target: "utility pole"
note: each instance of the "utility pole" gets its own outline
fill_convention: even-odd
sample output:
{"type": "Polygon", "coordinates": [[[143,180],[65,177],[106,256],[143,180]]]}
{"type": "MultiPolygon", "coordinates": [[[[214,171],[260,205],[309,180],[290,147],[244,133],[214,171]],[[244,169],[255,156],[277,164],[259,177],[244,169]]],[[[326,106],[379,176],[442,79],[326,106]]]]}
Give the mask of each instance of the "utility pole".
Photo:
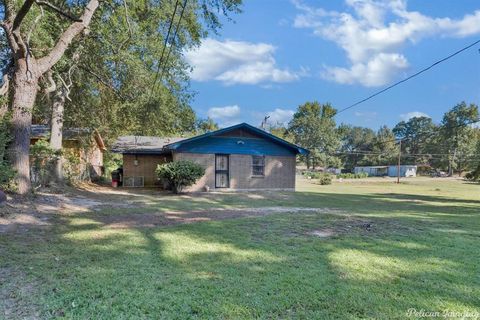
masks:
{"type": "Polygon", "coordinates": [[[402,144],[402,140],[400,140],[399,143],[399,153],[398,157],[397,174],[397,184],[401,183],[400,182],[400,174],[401,158],[401,152],[402,144]]]}
{"type": "Polygon", "coordinates": [[[261,128],[264,130],[266,130],[266,128],[267,122],[270,117],[271,116],[267,115],[264,117],[264,119],[261,124],[261,128]]]}

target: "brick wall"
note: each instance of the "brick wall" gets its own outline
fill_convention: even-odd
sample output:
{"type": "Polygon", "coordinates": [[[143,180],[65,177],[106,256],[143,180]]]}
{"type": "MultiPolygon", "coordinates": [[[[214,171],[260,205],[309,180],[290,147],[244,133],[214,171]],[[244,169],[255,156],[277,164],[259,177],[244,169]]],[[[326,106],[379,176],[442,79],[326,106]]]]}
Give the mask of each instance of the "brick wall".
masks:
{"type": "Polygon", "coordinates": [[[230,187],[233,189],[295,189],[295,170],[296,160],[294,156],[265,156],[265,160],[264,177],[256,177],[252,176],[252,157],[249,155],[230,155],[230,187]]]}
{"type": "Polygon", "coordinates": [[[157,184],[157,176],[155,172],[157,165],[163,163],[171,161],[171,156],[159,155],[137,155],[135,158],[135,155],[129,155],[123,154],[123,171],[124,177],[144,177],[144,186],[153,186],[157,184]],[[138,165],[133,164],[135,159],[139,160],[138,161],[138,165]]]}
{"type": "MultiPolygon", "coordinates": [[[[293,156],[265,156],[265,177],[252,177],[252,157],[249,155],[242,155],[230,154],[230,189],[236,189],[240,190],[245,189],[295,189],[295,176],[296,158],[293,156]]],[[[203,191],[205,186],[208,186],[211,190],[215,189],[215,154],[175,153],[173,157],[174,161],[182,159],[194,161],[202,165],[206,170],[206,174],[193,186],[185,191],[203,191]]]]}
{"type": "Polygon", "coordinates": [[[173,153],[173,161],[184,160],[189,160],[197,163],[201,165],[205,168],[205,175],[198,180],[196,184],[186,189],[185,191],[204,191],[204,187],[207,186],[212,190],[215,188],[215,179],[214,181],[215,173],[215,154],[205,154],[183,153],[173,153]]]}

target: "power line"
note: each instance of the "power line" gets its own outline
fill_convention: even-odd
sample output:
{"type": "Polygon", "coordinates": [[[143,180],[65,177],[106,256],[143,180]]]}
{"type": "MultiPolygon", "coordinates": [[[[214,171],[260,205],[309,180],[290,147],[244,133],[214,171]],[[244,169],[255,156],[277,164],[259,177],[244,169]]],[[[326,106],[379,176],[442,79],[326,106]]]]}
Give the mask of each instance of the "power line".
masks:
{"type": "MultiPolygon", "coordinates": [[[[185,0],[181,10],[179,19],[176,26],[173,37],[174,41],[176,39],[179,28],[187,3],[188,0],[185,0]]],[[[172,43],[172,44],[169,48],[169,50],[165,60],[165,62],[162,68],[162,71],[160,75],[160,79],[164,78],[163,77],[164,72],[167,66],[170,54],[171,54],[172,48],[174,45],[174,43],[172,43]]]]}
{"type": "Polygon", "coordinates": [[[173,24],[177,9],[179,4],[179,0],[176,0],[176,1],[173,13],[171,18],[170,21],[166,37],[164,43],[160,58],[158,62],[158,67],[155,76],[151,91],[150,96],[152,95],[157,81],[158,79],[160,69],[163,58],[168,42],[170,34],[173,24]]]}
{"type": "MultiPolygon", "coordinates": [[[[475,154],[457,155],[445,153],[444,154],[436,153],[427,154],[429,153],[423,153],[421,154],[405,154],[402,156],[407,157],[418,157],[427,156],[430,158],[440,158],[440,156],[454,156],[457,158],[461,156],[464,159],[468,158],[479,157],[480,155],[480,154],[475,154]]],[[[336,152],[331,155],[385,155],[389,155],[392,153],[390,152],[379,152],[359,151],[353,151],[349,152],[336,152]]]]}
{"type": "Polygon", "coordinates": [[[480,43],[480,40],[477,40],[469,45],[451,54],[446,57],[435,62],[429,66],[404,79],[397,82],[371,95],[345,108],[338,111],[336,114],[337,115],[352,108],[373,98],[411,79],[431,69],[437,65],[448,60],[453,57],[463,52],[480,43]]]}
{"type": "MultiPolygon", "coordinates": [[[[426,132],[428,134],[422,133],[421,138],[423,139],[428,138],[442,130],[449,129],[453,129],[467,126],[480,122],[480,119],[476,119],[469,122],[465,123],[464,123],[454,126],[437,127],[430,131],[430,133],[426,132]]],[[[387,140],[377,141],[381,144],[389,142],[394,142],[398,143],[401,139],[401,141],[407,141],[412,140],[416,137],[404,137],[402,138],[396,138],[387,140]]]]}

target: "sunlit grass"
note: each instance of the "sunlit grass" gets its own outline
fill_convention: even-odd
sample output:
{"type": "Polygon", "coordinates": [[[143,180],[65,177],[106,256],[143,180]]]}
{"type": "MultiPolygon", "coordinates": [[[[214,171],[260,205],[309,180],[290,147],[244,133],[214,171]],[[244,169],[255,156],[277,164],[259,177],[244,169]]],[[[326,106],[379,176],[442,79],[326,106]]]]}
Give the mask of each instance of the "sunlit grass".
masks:
{"type": "Polygon", "coordinates": [[[258,193],[186,195],[176,196],[152,193],[141,196],[122,196],[129,201],[136,200],[137,205],[127,208],[106,208],[88,213],[83,212],[59,218],[48,232],[40,233],[34,228],[24,234],[2,234],[0,238],[2,282],[0,306],[9,313],[0,313],[0,318],[14,319],[35,316],[39,318],[92,319],[187,319],[191,318],[212,319],[260,318],[341,319],[373,318],[380,319],[404,319],[409,308],[438,311],[473,312],[480,306],[480,249],[480,186],[457,181],[437,179],[409,179],[401,184],[367,179],[361,182],[336,182],[328,187],[301,180],[296,193],[258,193]],[[311,207],[339,209],[333,213],[299,212],[151,228],[134,228],[115,229],[103,223],[99,216],[112,215],[156,213],[175,211],[208,210],[256,207],[311,207]],[[329,230],[326,237],[316,236],[314,231],[329,230]]]}

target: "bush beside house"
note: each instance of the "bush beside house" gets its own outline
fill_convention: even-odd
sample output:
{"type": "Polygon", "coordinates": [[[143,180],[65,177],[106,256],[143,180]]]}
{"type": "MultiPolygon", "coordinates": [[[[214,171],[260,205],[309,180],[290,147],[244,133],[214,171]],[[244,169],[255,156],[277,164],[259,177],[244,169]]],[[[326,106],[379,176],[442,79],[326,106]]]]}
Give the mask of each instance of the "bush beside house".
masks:
{"type": "Polygon", "coordinates": [[[195,182],[205,174],[205,169],[200,165],[194,162],[187,160],[180,160],[178,161],[170,162],[163,164],[157,166],[156,172],[159,178],[166,180],[174,193],[178,193],[182,191],[183,188],[193,185],[195,182]]]}

